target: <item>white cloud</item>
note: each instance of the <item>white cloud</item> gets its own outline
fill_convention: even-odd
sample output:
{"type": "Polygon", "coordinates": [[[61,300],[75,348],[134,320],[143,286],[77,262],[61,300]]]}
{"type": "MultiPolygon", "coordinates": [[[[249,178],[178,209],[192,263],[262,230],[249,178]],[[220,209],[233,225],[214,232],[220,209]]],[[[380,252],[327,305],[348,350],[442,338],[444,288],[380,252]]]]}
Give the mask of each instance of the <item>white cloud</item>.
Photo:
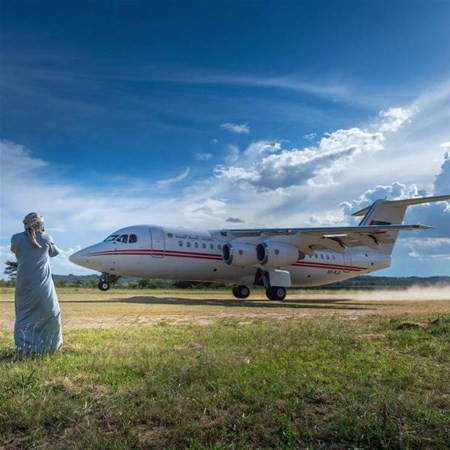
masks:
{"type": "Polygon", "coordinates": [[[252,159],[257,159],[262,155],[268,153],[275,153],[281,151],[281,142],[275,141],[271,141],[263,140],[261,141],[257,141],[250,144],[247,148],[244,153],[247,158],[252,159]]]}
{"type": "Polygon", "coordinates": [[[248,123],[240,124],[228,123],[224,123],[219,126],[223,129],[231,132],[237,134],[248,134],[250,133],[250,129],[248,123]]]}
{"type": "Polygon", "coordinates": [[[228,164],[232,164],[238,160],[239,159],[240,151],[238,147],[234,145],[230,144],[232,145],[228,145],[227,150],[227,154],[225,158],[225,162],[228,164]]]}
{"type": "Polygon", "coordinates": [[[433,238],[423,237],[419,239],[410,239],[406,238],[403,243],[403,244],[408,251],[408,255],[413,258],[416,258],[422,261],[433,261],[437,260],[446,261],[450,261],[450,238],[433,238]]]}
{"type": "Polygon", "coordinates": [[[384,138],[380,132],[371,132],[357,128],[352,128],[347,130],[338,130],[323,137],[317,147],[283,150],[281,142],[260,141],[252,143],[244,152],[244,156],[234,164],[229,166],[217,166],[215,174],[220,178],[224,178],[234,182],[245,182],[244,187],[249,184],[260,190],[272,190],[317,183],[332,182],[333,174],[345,170],[359,155],[382,150],[384,138]]]}
{"type": "Polygon", "coordinates": [[[437,195],[446,195],[450,193],[450,155],[446,152],[444,156],[444,161],[441,167],[441,171],[436,177],[434,183],[434,190],[437,195]]]}
{"type": "Polygon", "coordinates": [[[178,183],[186,178],[187,178],[190,173],[190,169],[188,166],[181,174],[172,178],[157,181],[156,185],[157,185],[158,188],[166,188],[174,184],[178,183]]]}
{"type": "Polygon", "coordinates": [[[379,113],[379,116],[382,120],[381,125],[378,129],[382,132],[396,132],[400,130],[405,124],[410,122],[412,117],[415,112],[413,108],[406,108],[397,107],[393,108],[389,108],[388,110],[384,110],[379,113]]]}

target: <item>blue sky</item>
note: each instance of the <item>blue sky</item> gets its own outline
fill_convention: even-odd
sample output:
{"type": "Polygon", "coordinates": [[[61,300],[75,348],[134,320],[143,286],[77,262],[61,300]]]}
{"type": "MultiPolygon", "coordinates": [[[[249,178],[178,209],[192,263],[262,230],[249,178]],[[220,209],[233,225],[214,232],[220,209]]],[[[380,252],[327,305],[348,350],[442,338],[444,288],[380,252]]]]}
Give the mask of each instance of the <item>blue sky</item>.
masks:
{"type": "MultiPolygon", "coordinates": [[[[55,273],[87,273],[67,261],[69,253],[98,241],[120,227],[138,222],[216,228],[226,227],[352,225],[348,213],[379,197],[450,194],[450,1],[210,1],[1,1],[0,11],[1,261],[12,258],[8,250],[10,235],[21,230],[21,219],[35,209],[46,217],[46,226],[64,253],[53,264],[55,273]]],[[[396,249],[393,267],[379,275],[450,275],[450,205],[442,204],[412,208],[405,221],[436,225],[437,230],[416,235],[404,234],[396,249]]]]}

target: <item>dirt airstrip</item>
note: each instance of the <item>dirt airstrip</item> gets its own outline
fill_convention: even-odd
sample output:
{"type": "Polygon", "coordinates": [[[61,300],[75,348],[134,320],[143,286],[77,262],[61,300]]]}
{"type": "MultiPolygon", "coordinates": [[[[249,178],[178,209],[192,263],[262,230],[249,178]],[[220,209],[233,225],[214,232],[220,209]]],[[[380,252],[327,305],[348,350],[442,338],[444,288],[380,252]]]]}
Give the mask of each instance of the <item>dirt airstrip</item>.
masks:
{"type": "MultiPolygon", "coordinates": [[[[58,288],[58,295],[61,307],[64,328],[82,328],[124,326],[139,326],[164,322],[176,324],[193,323],[208,324],[223,320],[231,320],[243,323],[259,320],[280,320],[337,315],[350,319],[368,315],[410,315],[428,313],[437,315],[450,313],[450,288],[414,289],[395,291],[306,291],[291,291],[284,302],[268,301],[262,291],[257,291],[245,300],[235,300],[228,291],[183,291],[127,290],[113,289],[107,292],[88,289],[58,288]]],[[[0,308],[0,327],[12,330],[14,323],[14,289],[5,289],[1,291],[0,308]]]]}

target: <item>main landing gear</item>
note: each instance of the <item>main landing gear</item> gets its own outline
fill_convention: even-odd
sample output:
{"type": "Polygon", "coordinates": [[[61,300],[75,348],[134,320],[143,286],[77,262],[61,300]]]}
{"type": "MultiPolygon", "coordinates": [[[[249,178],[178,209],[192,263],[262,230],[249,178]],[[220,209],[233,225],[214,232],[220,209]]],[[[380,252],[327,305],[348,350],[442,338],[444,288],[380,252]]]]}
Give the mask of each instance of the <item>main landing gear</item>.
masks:
{"type": "MultiPolygon", "coordinates": [[[[278,301],[283,301],[286,297],[286,289],[283,287],[270,287],[266,289],[266,295],[269,300],[278,301]]],[[[239,299],[243,299],[248,298],[250,294],[250,290],[247,286],[243,285],[237,285],[233,287],[232,292],[235,298],[239,299]]]]}
{"type": "Polygon", "coordinates": [[[266,289],[266,295],[269,300],[279,301],[283,301],[286,297],[286,289],[283,287],[279,287],[273,286],[275,287],[270,287],[266,289]]]}
{"type": "Polygon", "coordinates": [[[235,298],[239,299],[243,299],[248,298],[248,297],[250,294],[250,290],[247,286],[243,285],[235,285],[237,286],[233,286],[232,292],[235,298]]]}

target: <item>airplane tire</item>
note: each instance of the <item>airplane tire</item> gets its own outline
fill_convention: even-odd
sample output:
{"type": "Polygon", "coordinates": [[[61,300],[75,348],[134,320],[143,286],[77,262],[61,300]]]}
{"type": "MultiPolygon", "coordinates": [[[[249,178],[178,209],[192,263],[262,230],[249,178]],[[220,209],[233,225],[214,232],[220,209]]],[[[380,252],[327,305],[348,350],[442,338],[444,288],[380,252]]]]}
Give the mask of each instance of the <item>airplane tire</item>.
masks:
{"type": "Polygon", "coordinates": [[[271,287],[266,290],[266,295],[269,300],[279,301],[283,301],[285,299],[286,295],[286,289],[283,287],[271,287]]]}
{"type": "Polygon", "coordinates": [[[247,286],[243,285],[238,285],[240,286],[234,286],[232,291],[235,298],[242,299],[248,298],[250,294],[250,290],[247,286]]]}
{"type": "Polygon", "coordinates": [[[104,280],[100,280],[99,284],[98,285],[99,290],[104,291],[105,291],[109,290],[110,286],[110,284],[109,282],[104,280]]]}

